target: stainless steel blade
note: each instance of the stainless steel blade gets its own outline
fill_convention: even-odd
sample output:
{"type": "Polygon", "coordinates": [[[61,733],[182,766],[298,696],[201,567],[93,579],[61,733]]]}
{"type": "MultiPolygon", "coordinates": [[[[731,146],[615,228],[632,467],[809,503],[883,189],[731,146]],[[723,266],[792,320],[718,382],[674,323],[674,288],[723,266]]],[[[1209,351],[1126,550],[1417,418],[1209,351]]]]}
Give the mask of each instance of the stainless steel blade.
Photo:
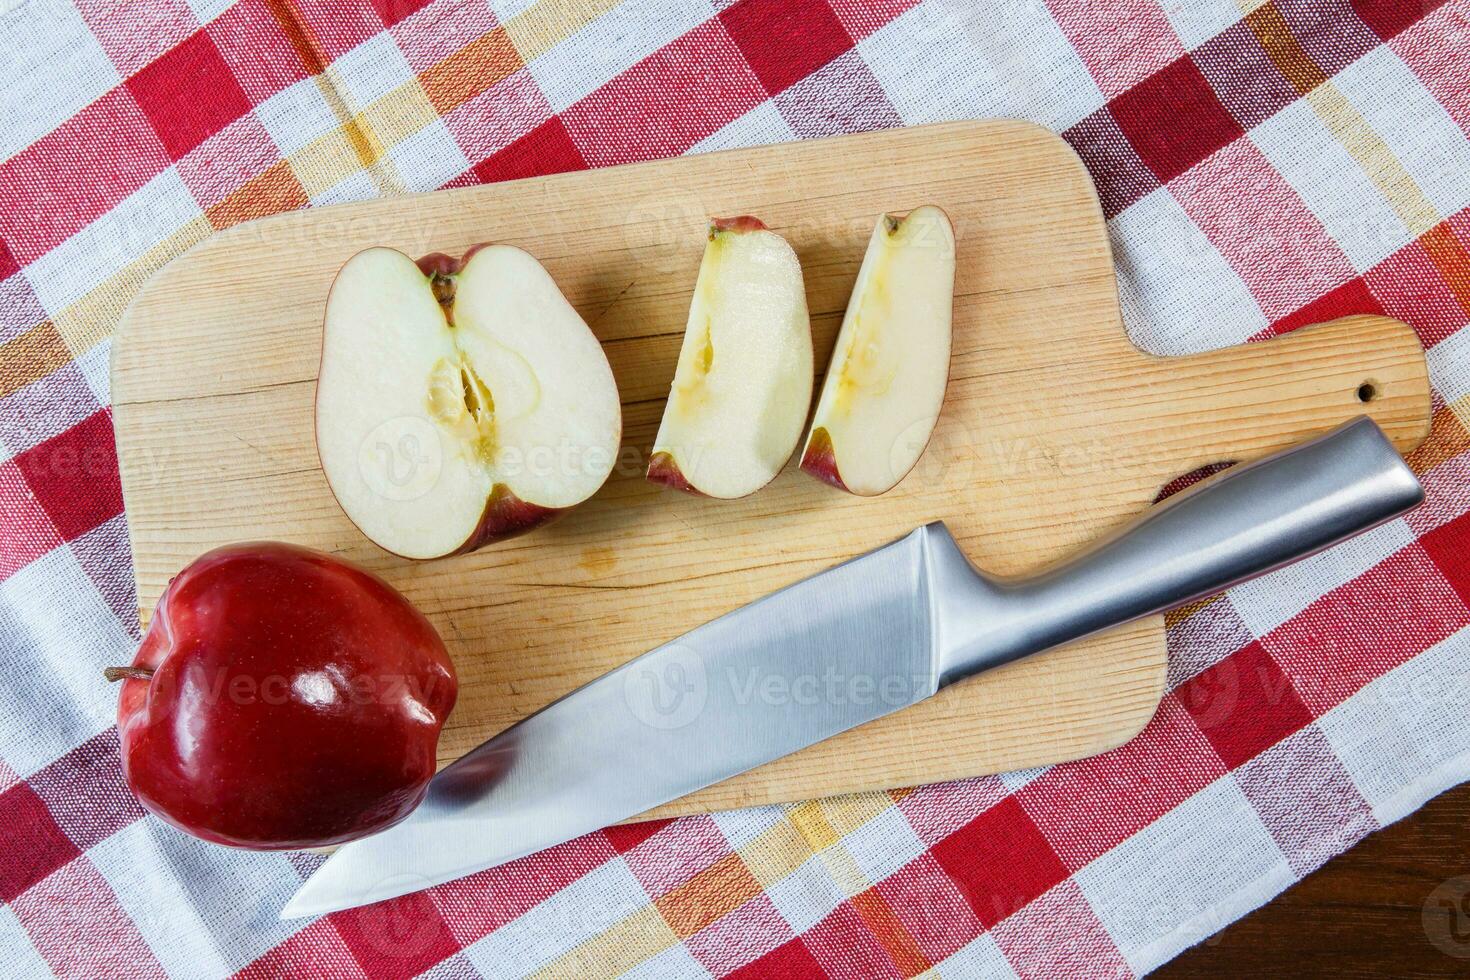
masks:
{"type": "Polygon", "coordinates": [[[440,772],[424,802],[405,823],[342,848],[317,871],[281,913],[284,919],[320,914],[404,895],[508,861],[616,822],[931,696],[938,688],[930,555],[940,538],[948,556],[964,562],[942,525],[933,525],[719,618],[599,678],[500,734],[440,772]]]}

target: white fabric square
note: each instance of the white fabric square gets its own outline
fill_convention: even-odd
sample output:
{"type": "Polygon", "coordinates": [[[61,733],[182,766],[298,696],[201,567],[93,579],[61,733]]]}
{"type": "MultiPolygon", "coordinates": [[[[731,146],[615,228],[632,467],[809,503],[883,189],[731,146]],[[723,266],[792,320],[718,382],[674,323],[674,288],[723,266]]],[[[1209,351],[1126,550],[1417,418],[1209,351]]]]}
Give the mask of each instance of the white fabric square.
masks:
{"type": "Polygon", "coordinates": [[[1443,398],[1446,403],[1452,405],[1470,394],[1470,327],[1462,328],[1429,349],[1426,354],[1431,381],[1434,388],[1443,398]]]}
{"type": "Polygon", "coordinates": [[[1272,897],[1296,879],[1288,864],[1246,797],[1230,776],[1222,777],[1079,871],[1074,877],[1133,971],[1140,976],[1272,897]]]}
{"type": "Polygon", "coordinates": [[[1162,0],[1161,7],[1185,49],[1192,50],[1217,36],[1241,20],[1243,12],[1237,0],[1162,0]]]}
{"type": "Polygon", "coordinates": [[[170,976],[222,976],[236,971],[300,929],[303,921],[280,922],[278,912],[301,882],[285,854],[222,849],[190,837],[151,817],[135,822],[90,849],[87,855],[116,892],[118,900],[170,976]]]}
{"type": "Polygon", "coordinates": [[[710,815],[732,849],[738,851],[784,819],[784,811],[778,806],[765,806],[741,810],[719,811],[710,815]]]}
{"type": "Polygon", "coordinates": [[[91,848],[89,857],[116,894],[117,900],[168,975],[226,976],[231,971],[207,931],[197,909],[177,876],[169,871],[157,849],[155,835],[161,828],[152,826],[152,819],[138,820],[91,848]]]}
{"type": "Polygon", "coordinates": [[[366,170],[357,170],[330,187],[311,197],[311,204],[317,207],[372,199],[382,196],[366,170]]]}
{"type": "Polygon", "coordinates": [[[122,79],[76,8],[63,0],[14,0],[0,6],[0,31],[5,39],[0,44],[0,79],[4,79],[5,95],[0,101],[0,161],[13,156],[111,90],[122,79]]]}
{"type": "Polygon", "coordinates": [[[923,4],[904,13],[858,44],[858,49],[904,122],[910,125],[936,121],[993,117],[1025,118],[1056,131],[1068,128],[1104,104],[1104,97],[1076,52],[1040,0],[1028,0],[996,6],[953,0],[923,4]]]}
{"type": "Polygon", "coordinates": [[[1413,541],[1413,532],[1401,518],[1350,539],[1323,552],[1231,589],[1229,597],[1238,614],[1254,636],[1261,637],[1296,616],[1320,596],[1351,581],[1413,541]]]}
{"type": "Polygon", "coordinates": [[[869,882],[880,882],[899,870],[926,851],[924,843],[918,838],[898,807],[890,807],[841,838],[842,845],[869,882]]]}
{"type": "Polygon", "coordinates": [[[328,75],[354,114],[362,112],[383,96],[415,78],[412,69],[390,33],[382,32],[361,43],[334,61],[328,70],[328,75]]]}
{"type": "Polygon", "coordinates": [[[395,144],[388,152],[388,156],[409,191],[429,191],[437,189],[469,168],[469,162],[455,141],[442,120],[438,119],[395,144]]]}
{"type": "Polygon", "coordinates": [[[1018,976],[996,943],[992,933],[986,932],[937,964],[937,971],[940,977],[976,977],[988,980],[1001,980],[1018,976]]]}
{"type": "Polygon", "coordinates": [[[522,976],[542,968],[583,942],[600,934],[648,904],[648,896],[621,857],[609,861],[467,948],[464,953],[471,963],[486,976],[522,976]]]}
{"type": "Polygon", "coordinates": [[[796,134],[771,100],[767,100],[733,120],[692,146],[688,153],[701,153],[741,147],[764,145],[795,140],[796,134]]]}
{"type": "Polygon", "coordinates": [[[713,975],[705,967],[696,960],[685,943],[678,943],[670,947],[638,964],[621,975],[622,980],[680,980],[680,978],[706,978],[713,975]]]}
{"type": "Polygon", "coordinates": [[[284,156],[288,157],[339,126],[339,122],[323,95],[317,80],[306,78],[291,85],[256,106],[254,112],[284,156]]]}
{"type": "Polygon", "coordinates": [[[1355,105],[1442,216],[1450,216],[1470,204],[1470,143],[1453,119],[1400,58],[1387,46],[1378,47],[1337,74],[1333,83],[1355,105]]]}
{"type": "Polygon", "coordinates": [[[174,167],[170,166],[80,231],[36,259],[23,272],[43,306],[53,315],[66,308],[203,212],[174,167]]]}
{"type": "Polygon", "coordinates": [[[1470,704],[1470,631],[1467,627],[1372,682],[1349,699],[1325,714],[1318,723],[1381,825],[1396,821],[1422,804],[1430,796],[1470,777],[1470,727],[1465,721],[1470,704]]]}
{"type": "Polygon", "coordinates": [[[52,977],[52,972],[30,940],[27,932],[8,904],[0,903],[0,960],[7,975],[15,977],[52,977]]]}
{"type": "Polygon", "coordinates": [[[716,12],[708,0],[625,0],[530,61],[527,67],[555,112],[563,111],[643,59],[712,17],[716,12]]]}
{"type": "Polygon", "coordinates": [[[783,918],[797,934],[805,932],[828,915],[847,897],[829,873],[820,856],[813,856],[805,861],[788,875],[767,888],[766,894],[783,918]]]}
{"type": "Polygon", "coordinates": [[[238,0],[184,0],[187,4],[201,25],[208,24],[235,3],[238,0]]]}
{"type": "Polygon", "coordinates": [[[1160,187],[1146,195],[1109,221],[1123,321],[1133,342],[1145,350],[1160,355],[1190,354],[1244,342],[1270,324],[1242,279],[1183,209],[1167,188],[1160,187]]]}
{"type": "Polygon", "coordinates": [[[417,980],[479,980],[482,976],[469,962],[463,955],[458,953],[445,958],[418,975],[417,980]]]}
{"type": "Polygon", "coordinates": [[[116,689],[97,681],[104,666],[130,663],[136,647],[67,546],[60,546],[0,583],[0,659],[7,667],[0,681],[0,755],[20,776],[27,776],[114,723],[117,703],[116,689]]]}
{"type": "Polygon", "coordinates": [[[997,774],[997,778],[1009,793],[1014,794],[1037,779],[1051,768],[1050,766],[1041,766],[997,774]]]}
{"type": "Polygon", "coordinates": [[[512,18],[535,6],[538,0],[488,0],[488,4],[500,24],[504,24],[512,18]]]}
{"type": "Polygon", "coordinates": [[[101,405],[110,405],[110,356],[112,348],[112,337],[107,337],[77,357],[74,361],[86,382],[90,391],[101,405]]]}
{"type": "Polygon", "coordinates": [[[1411,234],[1378,188],[1344,146],[1326,127],[1307,100],[1297,100],[1250,132],[1250,138],[1300,196],[1361,274],[1413,239],[1411,234]]]}

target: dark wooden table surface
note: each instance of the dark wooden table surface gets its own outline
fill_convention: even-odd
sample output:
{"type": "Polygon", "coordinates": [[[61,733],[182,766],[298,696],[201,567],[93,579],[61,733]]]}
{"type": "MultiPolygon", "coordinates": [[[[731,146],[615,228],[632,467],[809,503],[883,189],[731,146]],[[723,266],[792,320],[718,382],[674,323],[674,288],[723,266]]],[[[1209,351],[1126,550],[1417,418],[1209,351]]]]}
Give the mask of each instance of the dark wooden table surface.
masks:
{"type": "Polygon", "coordinates": [[[1470,977],[1470,783],[1435,798],[1414,814],[1364,840],[1264,906],[1169,963],[1151,976],[1158,978],[1295,978],[1470,977]]]}

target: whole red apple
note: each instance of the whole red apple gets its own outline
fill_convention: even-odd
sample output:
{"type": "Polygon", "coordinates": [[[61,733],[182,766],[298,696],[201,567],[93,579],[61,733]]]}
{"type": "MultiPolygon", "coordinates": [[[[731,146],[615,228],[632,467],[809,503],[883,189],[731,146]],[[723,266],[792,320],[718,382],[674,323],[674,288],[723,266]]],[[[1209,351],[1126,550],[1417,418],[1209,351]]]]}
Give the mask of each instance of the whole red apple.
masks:
{"type": "Polygon", "coordinates": [[[183,831],[216,843],[258,849],[302,848],[337,844],[376,832],[406,817],[420,801],[434,773],[437,736],[457,697],[457,679],[444,646],[431,624],[399,593],[378,577],[331,556],[276,542],[227,546],[201,556],[171,581],[156,610],[131,668],[109,668],[109,679],[123,679],[118,714],[123,774],[144,807],[183,831]]]}

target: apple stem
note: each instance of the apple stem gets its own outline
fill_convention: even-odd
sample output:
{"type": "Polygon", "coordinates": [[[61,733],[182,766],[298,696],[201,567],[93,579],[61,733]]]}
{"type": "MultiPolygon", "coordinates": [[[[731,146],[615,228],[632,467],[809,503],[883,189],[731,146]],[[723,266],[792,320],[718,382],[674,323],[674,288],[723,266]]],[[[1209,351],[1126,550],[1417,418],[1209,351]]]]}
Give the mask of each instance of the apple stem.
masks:
{"type": "Polygon", "coordinates": [[[106,667],[103,672],[105,679],[110,682],[115,682],[125,679],[148,680],[154,675],[154,668],[138,667],[106,667]]]}

